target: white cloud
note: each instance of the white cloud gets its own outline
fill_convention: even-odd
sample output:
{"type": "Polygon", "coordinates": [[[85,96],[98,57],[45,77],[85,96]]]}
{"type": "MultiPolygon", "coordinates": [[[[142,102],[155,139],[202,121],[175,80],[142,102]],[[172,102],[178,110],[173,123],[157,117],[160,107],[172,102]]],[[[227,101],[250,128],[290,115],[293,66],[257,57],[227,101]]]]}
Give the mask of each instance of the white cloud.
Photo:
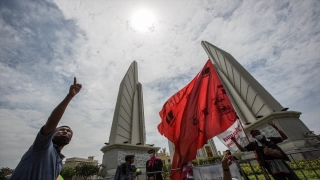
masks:
{"type": "MultiPolygon", "coordinates": [[[[137,60],[139,69],[139,80],[143,86],[146,124],[147,130],[147,142],[162,147],[168,146],[165,138],[159,135],[156,126],[160,121],[158,113],[166,100],[189,82],[206,62],[207,56],[201,46],[201,40],[205,40],[223,49],[232,55],[283,105],[291,109],[303,112],[301,119],[311,130],[320,133],[318,118],[320,105],[319,62],[319,51],[320,46],[318,1],[275,1],[271,2],[241,1],[119,1],[67,1],[57,0],[53,2],[49,1],[19,2],[9,1],[1,2],[0,11],[0,72],[1,76],[0,87],[1,98],[0,102],[1,138],[0,167],[6,166],[14,168],[23,154],[31,144],[39,128],[43,125],[53,109],[66,95],[75,75],[83,86],[82,92],[71,102],[61,122],[72,127],[75,135],[70,145],[62,151],[68,157],[83,157],[94,155],[101,163],[102,157],[101,146],[108,141],[119,84],[132,61],[137,60]],[[134,12],[143,8],[153,11],[156,20],[153,26],[146,34],[133,30],[131,19],[134,12]]],[[[218,149],[225,149],[222,144],[217,143],[218,149]]]]}

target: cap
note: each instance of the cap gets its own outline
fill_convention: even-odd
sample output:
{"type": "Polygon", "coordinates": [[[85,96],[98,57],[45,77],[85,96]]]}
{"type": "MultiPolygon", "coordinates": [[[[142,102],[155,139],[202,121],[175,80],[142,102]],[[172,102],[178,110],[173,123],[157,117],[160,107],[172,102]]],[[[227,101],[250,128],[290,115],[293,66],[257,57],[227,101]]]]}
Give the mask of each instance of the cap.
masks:
{"type": "Polygon", "coordinates": [[[155,149],[150,149],[149,151],[148,149],[148,154],[151,154],[155,152],[155,149]]]}

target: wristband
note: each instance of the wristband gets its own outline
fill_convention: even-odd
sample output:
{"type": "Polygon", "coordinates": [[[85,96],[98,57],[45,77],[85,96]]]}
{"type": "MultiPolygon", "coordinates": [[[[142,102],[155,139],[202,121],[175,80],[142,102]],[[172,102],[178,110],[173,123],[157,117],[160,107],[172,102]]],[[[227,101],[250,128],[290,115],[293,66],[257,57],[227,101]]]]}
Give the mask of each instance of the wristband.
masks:
{"type": "Polygon", "coordinates": [[[229,169],[223,169],[223,171],[229,171],[229,169]]]}

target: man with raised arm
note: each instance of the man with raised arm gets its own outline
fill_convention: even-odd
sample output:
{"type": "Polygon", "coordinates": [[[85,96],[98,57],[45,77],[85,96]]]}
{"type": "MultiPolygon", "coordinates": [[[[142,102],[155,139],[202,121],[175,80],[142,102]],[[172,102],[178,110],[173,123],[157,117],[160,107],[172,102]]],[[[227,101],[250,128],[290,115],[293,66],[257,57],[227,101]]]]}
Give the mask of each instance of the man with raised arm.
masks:
{"type": "Polygon", "coordinates": [[[62,102],[55,108],[49,117],[46,123],[40,130],[36,137],[35,141],[23,156],[21,160],[12,175],[11,180],[56,180],[60,173],[62,168],[62,161],[64,157],[61,153],[61,151],[65,145],[69,144],[71,140],[73,133],[70,127],[66,126],[57,127],[69,103],[76,94],[81,90],[82,86],[81,84],[77,84],[75,77],[74,79],[74,84],[70,86],[69,92],[62,102]]]}
{"type": "Polygon", "coordinates": [[[266,137],[258,130],[251,130],[250,133],[253,138],[254,138],[254,142],[250,142],[247,146],[243,147],[236,141],[235,137],[230,138],[242,152],[249,151],[255,151],[258,157],[258,162],[259,160],[260,165],[267,169],[268,172],[272,175],[275,180],[283,180],[287,179],[292,180],[299,180],[299,179],[293,170],[289,166],[285,161],[290,161],[288,157],[277,144],[288,138],[274,123],[268,121],[268,124],[278,131],[281,137],[266,137]]]}

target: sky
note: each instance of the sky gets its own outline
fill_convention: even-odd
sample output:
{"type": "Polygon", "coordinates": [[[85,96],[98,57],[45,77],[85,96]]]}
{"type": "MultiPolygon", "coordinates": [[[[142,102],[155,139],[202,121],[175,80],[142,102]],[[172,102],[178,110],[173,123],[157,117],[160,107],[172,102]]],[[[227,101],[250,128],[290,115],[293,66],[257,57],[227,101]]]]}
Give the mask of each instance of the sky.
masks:
{"type": "MultiPolygon", "coordinates": [[[[191,81],[204,65],[208,58],[201,45],[202,40],[207,41],[229,53],[255,77],[283,106],[302,113],[300,119],[316,134],[320,134],[320,22],[320,1],[315,0],[299,1],[252,1],[214,1],[204,0],[200,1],[138,0],[89,0],[36,0],[32,1],[20,0],[2,0],[0,4],[0,96],[0,167],[15,168],[22,156],[34,141],[35,137],[53,110],[67,94],[74,77],[83,85],[82,90],[70,103],[59,125],[69,125],[75,133],[70,144],[63,149],[62,153],[68,158],[94,156],[101,164],[103,154],[100,150],[109,139],[110,130],[120,82],[133,60],[138,62],[139,81],[143,87],[144,108],[147,143],[163,148],[168,146],[167,139],[159,134],[157,127],[161,120],[158,114],[167,99],[191,81]]],[[[219,151],[227,149],[218,139],[213,138],[219,151]]]]}

